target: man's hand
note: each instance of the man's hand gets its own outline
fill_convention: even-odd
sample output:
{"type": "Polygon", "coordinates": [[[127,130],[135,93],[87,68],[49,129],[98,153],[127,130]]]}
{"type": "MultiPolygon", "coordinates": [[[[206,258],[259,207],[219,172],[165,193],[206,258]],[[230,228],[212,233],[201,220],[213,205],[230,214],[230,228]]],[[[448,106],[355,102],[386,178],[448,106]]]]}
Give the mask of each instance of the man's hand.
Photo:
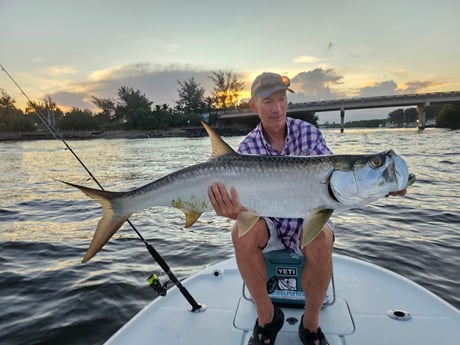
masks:
{"type": "Polygon", "coordinates": [[[217,215],[226,217],[232,219],[236,219],[238,214],[243,208],[239,201],[237,192],[235,188],[233,187],[230,188],[230,195],[225,186],[222,182],[215,182],[208,187],[208,196],[211,203],[217,215]]]}

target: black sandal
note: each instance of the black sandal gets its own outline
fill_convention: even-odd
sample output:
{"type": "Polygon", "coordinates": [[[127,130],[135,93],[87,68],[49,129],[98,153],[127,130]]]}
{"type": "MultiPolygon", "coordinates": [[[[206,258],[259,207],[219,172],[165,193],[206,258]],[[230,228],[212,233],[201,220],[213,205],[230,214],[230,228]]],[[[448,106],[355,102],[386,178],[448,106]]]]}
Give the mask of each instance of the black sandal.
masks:
{"type": "Polygon", "coordinates": [[[258,319],[256,319],[255,325],[253,330],[253,334],[248,343],[248,345],[274,345],[276,337],[278,333],[282,327],[284,322],[284,314],[280,308],[274,306],[274,315],[273,319],[270,323],[265,325],[263,328],[258,325],[258,319]]]}
{"type": "Polygon", "coordinates": [[[318,327],[317,333],[313,333],[308,330],[303,328],[303,315],[299,326],[299,336],[302,342],[302,344],[307,345],[316,345],[315,341],[319,341],[318,342],[319,345],[329,345],[329,343],[325,337],[325,336],[320,327],[318,327]]]}

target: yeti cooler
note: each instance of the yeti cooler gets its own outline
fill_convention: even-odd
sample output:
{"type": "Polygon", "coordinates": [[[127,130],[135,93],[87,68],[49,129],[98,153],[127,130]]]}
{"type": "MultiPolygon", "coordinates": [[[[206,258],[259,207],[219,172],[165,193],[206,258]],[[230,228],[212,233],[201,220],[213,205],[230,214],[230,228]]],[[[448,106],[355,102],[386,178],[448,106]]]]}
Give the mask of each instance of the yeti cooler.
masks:
{"type": "Polygon", "coordinates": [[[301,277],[304,258],[303,256],[287,250],[278,250],[264,253],[264,257],[267,267],[267,290],[272,301],[277,304],[296,305],[303,307],[305,302],[304,293],[301,284],[301,277]]]}
{"type": "MultiPolygon", "coordinates": [[[[274,304],[296,307],[304,307],[305,303],[304,293],[301,284],[301,279],[304,257],[289,250],[280,250],[263,253],[267,268],[267,289],[270,297],[274,304]]],[[[328,288],[327,294],[323,303],[323,307],[334,303],[334,286],[332,278],[328,288]]]]}

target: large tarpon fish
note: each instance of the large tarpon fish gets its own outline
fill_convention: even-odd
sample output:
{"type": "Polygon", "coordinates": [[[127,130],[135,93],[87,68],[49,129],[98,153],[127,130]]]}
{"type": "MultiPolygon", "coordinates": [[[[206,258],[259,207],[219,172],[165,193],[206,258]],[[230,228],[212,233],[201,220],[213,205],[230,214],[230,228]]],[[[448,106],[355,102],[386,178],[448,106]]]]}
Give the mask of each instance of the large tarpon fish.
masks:
{"type": "Polygon", "coordinates": [[[303,156],[262,156],[238,154],[217,135],[207,124],[203,124],[212,142],[212,155],[208,161],[182,169],[136,189],[125,192],[112,192],[99,190],[64,182],[79,189],[88,196],[100,202],[103,208],[103,215],[98,225],[90,245],[82,261],[86,262],[95,255],[121,226],[134,212],[154,206],[174,207],[183,211],[186,219],[185,227],[193,225],[203,212],[213,211],[207,192],[209,184],[220,181],[228,187],[235,187],[244,210],[238,216],[240,236],[248,232],[261,216],[304,219],[302,243],[302,248],[317,236],[332,213],[366,205],[393,192],[402,190],[415,181],[415,176],[409,174],[407,165],[403,159],[392,151],[368,155],[336,155],[307,157],[303,156]]]}

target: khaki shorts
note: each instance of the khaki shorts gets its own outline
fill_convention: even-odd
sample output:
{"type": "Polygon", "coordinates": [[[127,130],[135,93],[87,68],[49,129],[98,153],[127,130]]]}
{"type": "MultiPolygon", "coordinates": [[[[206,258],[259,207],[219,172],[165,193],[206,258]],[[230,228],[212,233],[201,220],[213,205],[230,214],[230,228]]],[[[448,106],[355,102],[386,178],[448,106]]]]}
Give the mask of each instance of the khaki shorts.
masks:
{"type": "MultiPolygon", "coordinates": [[[[262,252],[267,252],[279,250],[287,249],[285,245],[281,239],[279,235],[279,230],[276,223],[272,219],[267,217],[262,217],[266,223],[269,235],[269,238],[267,243],[262,252]]],[[[298,245],[294,250],[296,254],[303,255],[301,250],[300,243],[300,239],[297,239],[298,245]]],[[[329,219],[326,224],[329,226],[333,233],[335,229],[333,222],[329,219]]]]}

